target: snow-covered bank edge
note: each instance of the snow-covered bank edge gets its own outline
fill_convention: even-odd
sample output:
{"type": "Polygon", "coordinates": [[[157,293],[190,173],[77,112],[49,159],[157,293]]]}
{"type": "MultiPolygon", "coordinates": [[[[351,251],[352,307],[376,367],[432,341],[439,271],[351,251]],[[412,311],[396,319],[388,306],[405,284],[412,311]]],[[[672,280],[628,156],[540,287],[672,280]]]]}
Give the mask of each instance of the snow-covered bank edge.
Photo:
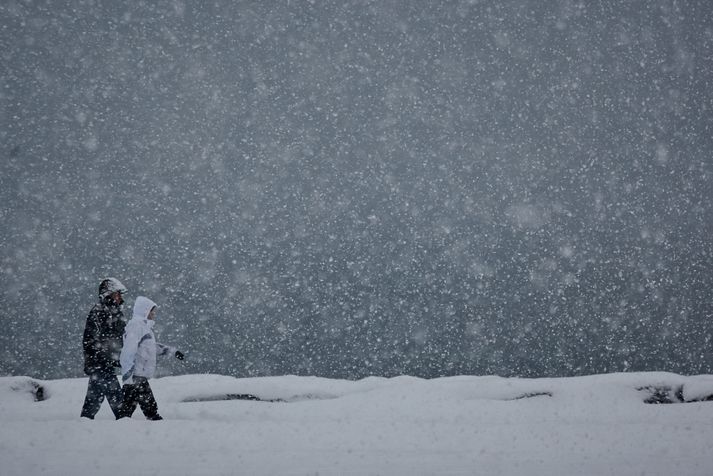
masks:
{"type": "MultiPolygon", "coordinates": [[[[642,372],[606,374],[579,377],[526,379],[489,376],[462,376],[427,379],[405,376],[389,378],[371,377],[355,381],[315,377],[293,376],[242,378],[208,374],[173,376],[154,379],[152,385],[160,390],[165,403],[185,403],[236,400],[288,403],[315,400],[328,400],[348,397],[369,392],[380,392],[386,395],[398,388],[426,396],[439,394],[457,399],[475,400],[512,401],[538,397],[603,399],[624,395],[645,403],[681,403],[713,401],[713,375],[684,376],[665,372],[642,372]]],[[[29,402],[41,402],[52,399],[63,399],[85,388],[86,379],[41,380],[26,376],[0,376],[0,398],[6,401],[19,398],[29,402]]]]}

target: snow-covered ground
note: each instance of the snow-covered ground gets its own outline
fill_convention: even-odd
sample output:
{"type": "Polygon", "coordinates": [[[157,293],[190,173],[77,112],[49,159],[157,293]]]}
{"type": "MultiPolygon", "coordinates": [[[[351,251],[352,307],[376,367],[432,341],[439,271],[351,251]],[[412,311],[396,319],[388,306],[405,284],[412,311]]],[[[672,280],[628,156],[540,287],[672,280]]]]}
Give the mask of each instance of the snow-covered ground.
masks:
{"type": "Polygon", "coordinates": [[[667,373],[632,373],[556,379],[524,379],[466,376],[426,380],[409,377],[377,378],[349,381],[293,376],[241,379],[212,375],[189,375],[151,380],[164,421],[146,422],[138,409],[132,420],[115,421],[106,402],[94,422],[78,418],[86,387],[86,379],[40,381],[25,377],[0,377],[0,474],[5,476],[56,475],[260,475],[264,474],[381,475],[713,475],[713,402],[650,405],[643,402],[656,388],[675,399],[696,400],[713,394],[713,376],[686,377],[667,373]],[[44,401],[35,401],[35,382],[43,388],[44,401]],[[261,400],[239,400],[237,395],[251,395],[261,400]]]}

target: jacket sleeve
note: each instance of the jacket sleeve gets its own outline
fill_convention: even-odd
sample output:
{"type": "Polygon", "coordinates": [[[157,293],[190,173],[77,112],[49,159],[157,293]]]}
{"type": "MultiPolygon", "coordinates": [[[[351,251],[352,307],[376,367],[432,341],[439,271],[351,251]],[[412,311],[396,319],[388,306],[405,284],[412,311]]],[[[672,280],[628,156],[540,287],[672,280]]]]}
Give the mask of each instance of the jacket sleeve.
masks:
{"type": "Polygon", "coordinates": [[[174,354],[176,352],[177,348],[156,342],[156,345],[157,355],[161,356],[166,355],[174,354]]]}
{"type": "Polygon", "coordinates": [[[100,350],[99,335],[101,331],[96,312],[91,311],[87,319],[84,331],[83,340],[83,347],[85,354],[95,356],[100,350]]]}
{"type": "Polygon", "coordinates": [[[124,334],[123,345],[120,356],[120,360],[122,376],[122,380],[125,381],[130,380],[134,372],[136,356],[140,340],[140,336],[136,326],[128,325],[124,334]]]}
{"type": "Polygon", "coordinates": [[[91,310],[87,318],[83,336],[83,347],[85,358],[85,371],[95,371],[108,369],[112,369],[112,361],[111,354],[105,342],[105,320],[103,314],[95,308],[91,310]]]}

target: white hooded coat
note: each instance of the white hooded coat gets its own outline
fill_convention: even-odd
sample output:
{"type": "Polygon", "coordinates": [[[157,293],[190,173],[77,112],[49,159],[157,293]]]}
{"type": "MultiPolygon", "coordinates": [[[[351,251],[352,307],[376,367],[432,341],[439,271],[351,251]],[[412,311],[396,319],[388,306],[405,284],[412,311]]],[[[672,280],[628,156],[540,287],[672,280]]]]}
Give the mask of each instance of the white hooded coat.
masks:
{"type": "Polygon", "coordinates": [[[125,383],[131,383],[134,377],[152,378],[155,372],[157,355],[164,355],[170,353],[174,353],[177,349],[156,342],[153,330],[154,321],[148,319],[149,313],[156,305],[153,301],[143,296],[138,296],[134,304],[133,315],[125,329],[123,346],[120,357],[120,361],[122,372],[122,378],[125,383]]]}

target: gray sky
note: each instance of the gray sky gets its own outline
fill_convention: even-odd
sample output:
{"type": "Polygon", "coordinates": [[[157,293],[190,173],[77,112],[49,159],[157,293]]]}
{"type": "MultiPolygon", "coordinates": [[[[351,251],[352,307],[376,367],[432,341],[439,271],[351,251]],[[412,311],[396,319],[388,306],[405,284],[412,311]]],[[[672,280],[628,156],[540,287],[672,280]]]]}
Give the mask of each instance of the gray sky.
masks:
{"type": "Polygon", "coordinates": [[[101,277],[116,276],[130,288],[129,307],[140,293],[160,303],[159,336],[189,351],[188,365],[163,370],[258,375],[291,373],[354,378],[372,374],[433,376],[466,373],[536,376],[651,369],[691,373],[710,372],[713,364],[710,302],[712,285],[713,6],[703,1],[501,2],[216,2],[198,7],[190,2],[4,2],[0,9],[0,373],[61,377],[81,374],[81,331],[101,277]]]}

